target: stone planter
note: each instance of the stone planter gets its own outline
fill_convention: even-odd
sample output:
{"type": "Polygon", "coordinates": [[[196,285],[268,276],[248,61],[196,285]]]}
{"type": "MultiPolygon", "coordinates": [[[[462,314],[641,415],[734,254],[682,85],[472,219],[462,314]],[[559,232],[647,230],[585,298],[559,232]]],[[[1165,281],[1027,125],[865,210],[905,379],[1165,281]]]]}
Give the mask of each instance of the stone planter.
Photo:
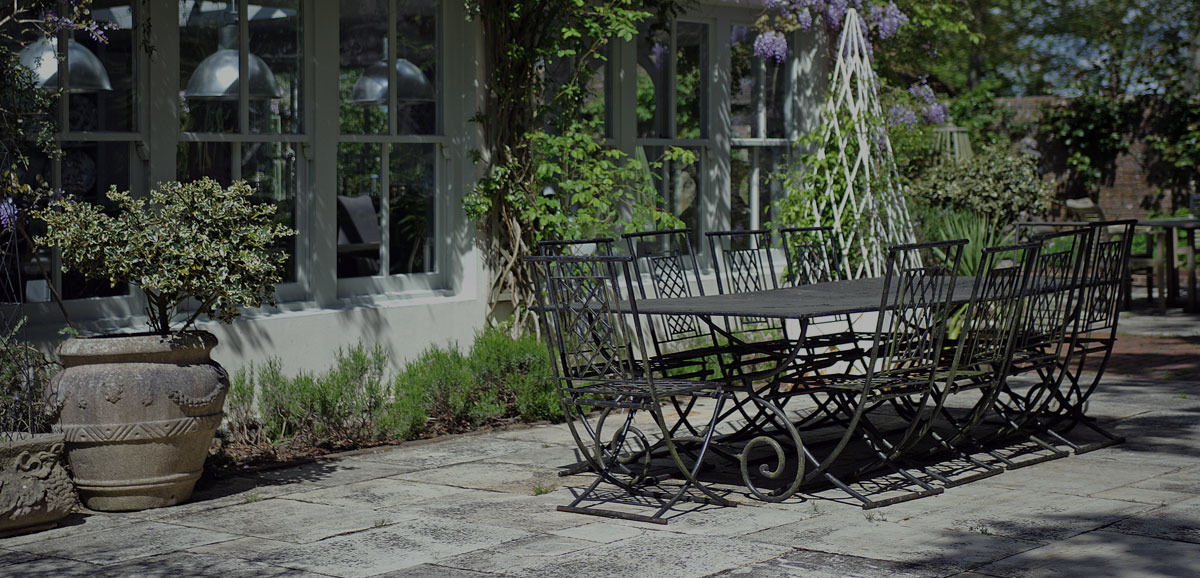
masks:
{"type": "Polygon", "coordinates": [[[217,339],[207,331],[165,335],[110,336],[67,340],[57,350],[65,369],[51,381],[51,389],[62,409],[56,431],[63,432],[74,481],[85,507],[103,511],[127,511],[174,505],[190,498],[223,413],[222,409],[229,383],[227,373],[209,357],[217,339]]]}
{"type": "Polygon", "coordinates": [[[68,515],[76,504],[75,490],[63,465],[64,437],[60,434],[38,434],[33,436],[17,434],[0,434],[11,441],[0,442],[0,537],[55,527],[58,520],[68,515]]]}

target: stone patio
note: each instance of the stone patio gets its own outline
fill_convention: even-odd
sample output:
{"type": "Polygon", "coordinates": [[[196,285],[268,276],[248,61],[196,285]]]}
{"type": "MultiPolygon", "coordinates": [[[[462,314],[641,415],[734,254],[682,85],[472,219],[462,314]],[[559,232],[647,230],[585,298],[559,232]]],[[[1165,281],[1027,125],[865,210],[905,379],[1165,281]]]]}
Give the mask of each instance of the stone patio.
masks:
{"type": "MultiPolygon", "coordinates": [[[[766,504],[739,497],[740,507],[681,506],[666,527],[557,512],[585,477],[558,477],[558,468],[574,461],[573,445],[564,425],[548,425],[454,437],[346,454],[297,467],[226,479],[199,490],[192,502],[177,507],[122,514],[79,512],[53,530],[0,540],[0,575],[28,577],[113,576],[278,576],[583,577],[594,576],[669,577],[1020,576],[1200,576],[1200,379],[1144,379],[1112,374],[1091,403],[1089,414],[1129,439],[1125,444],[1016,470],[949,489],[944,494],[864,512],[837,490],[804,493],[782,504],[766,504]]],[[[1127,322],[1130,334],[1154,325],[1154,319],[1127,322]]]]}

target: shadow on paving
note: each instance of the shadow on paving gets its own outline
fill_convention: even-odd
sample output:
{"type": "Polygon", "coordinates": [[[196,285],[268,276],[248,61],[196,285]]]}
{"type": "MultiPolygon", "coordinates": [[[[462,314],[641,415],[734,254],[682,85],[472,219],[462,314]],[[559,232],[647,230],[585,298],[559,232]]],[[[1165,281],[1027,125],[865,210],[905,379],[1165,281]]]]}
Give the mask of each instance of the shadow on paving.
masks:
{"type": "Polygon", "coordinates": [[[796,551],[751,566],[724,571],[714,576],[748,578],[781,578],[793,576],[849,578],[955,576],[966,571],[970,576],[1023,577],[1091,576],[1140,578],[1150,576],[1190,578],[1200,574],[1200,545],[1183,539],[1197,540],[1195,529],[1200,520],[1187,516],[1165,515],[1156,517],[1154,510],[1105,525],[1090,519],[1067,515],[1039,515],[1024,519],[967,521],[961,529],[921,529],[918,525],[876,524],[871,535],[894,535],[903,545],[888,545],[882,541],[857,547],[834,543],[794,544],[796,551]],[[1061,539],[1038,541],[1051,528],[1079,527],[1092,528],[1061,539]]]}

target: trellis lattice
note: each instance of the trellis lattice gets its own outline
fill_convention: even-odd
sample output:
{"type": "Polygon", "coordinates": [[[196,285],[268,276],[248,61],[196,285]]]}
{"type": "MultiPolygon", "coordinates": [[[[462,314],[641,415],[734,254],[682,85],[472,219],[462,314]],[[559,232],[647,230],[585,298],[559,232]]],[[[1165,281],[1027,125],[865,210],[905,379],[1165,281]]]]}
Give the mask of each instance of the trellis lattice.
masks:
{"type": "Polygon", "coordinates": [[[837,51],[837,59],[830,87],[830,94],[823,109],[824,120],[818,157],[823,158],[831,151],[841,151],[839,164],[826,170],[825,189],[812,197],[809,209],[816,223],[830,226],[843,255],[840,265],[847,278],[883,276],[888,246],[914,242],[913,227],[900,187],[890,141],[883,125],[877,80],[871,65],[870,48],[864,36],[862,19],[852,7],[846,15],[837,51]],[[830,175],[827,171],[839,171],[841,175],[830,175]]]}

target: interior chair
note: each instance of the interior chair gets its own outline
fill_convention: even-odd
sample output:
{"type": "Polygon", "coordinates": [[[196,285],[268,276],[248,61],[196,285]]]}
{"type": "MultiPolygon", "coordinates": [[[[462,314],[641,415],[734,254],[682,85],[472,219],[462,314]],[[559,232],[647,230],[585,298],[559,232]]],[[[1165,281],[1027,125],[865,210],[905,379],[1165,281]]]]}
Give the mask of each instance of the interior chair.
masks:
{"type": "Polygon", "coordinates": [[[339,277],[367,276],[380,274],[379,254],[382,238],[378,215],[372,197],[366,194],[354,196],[337,195],[338,225],[338,270],[339,277]]]}

